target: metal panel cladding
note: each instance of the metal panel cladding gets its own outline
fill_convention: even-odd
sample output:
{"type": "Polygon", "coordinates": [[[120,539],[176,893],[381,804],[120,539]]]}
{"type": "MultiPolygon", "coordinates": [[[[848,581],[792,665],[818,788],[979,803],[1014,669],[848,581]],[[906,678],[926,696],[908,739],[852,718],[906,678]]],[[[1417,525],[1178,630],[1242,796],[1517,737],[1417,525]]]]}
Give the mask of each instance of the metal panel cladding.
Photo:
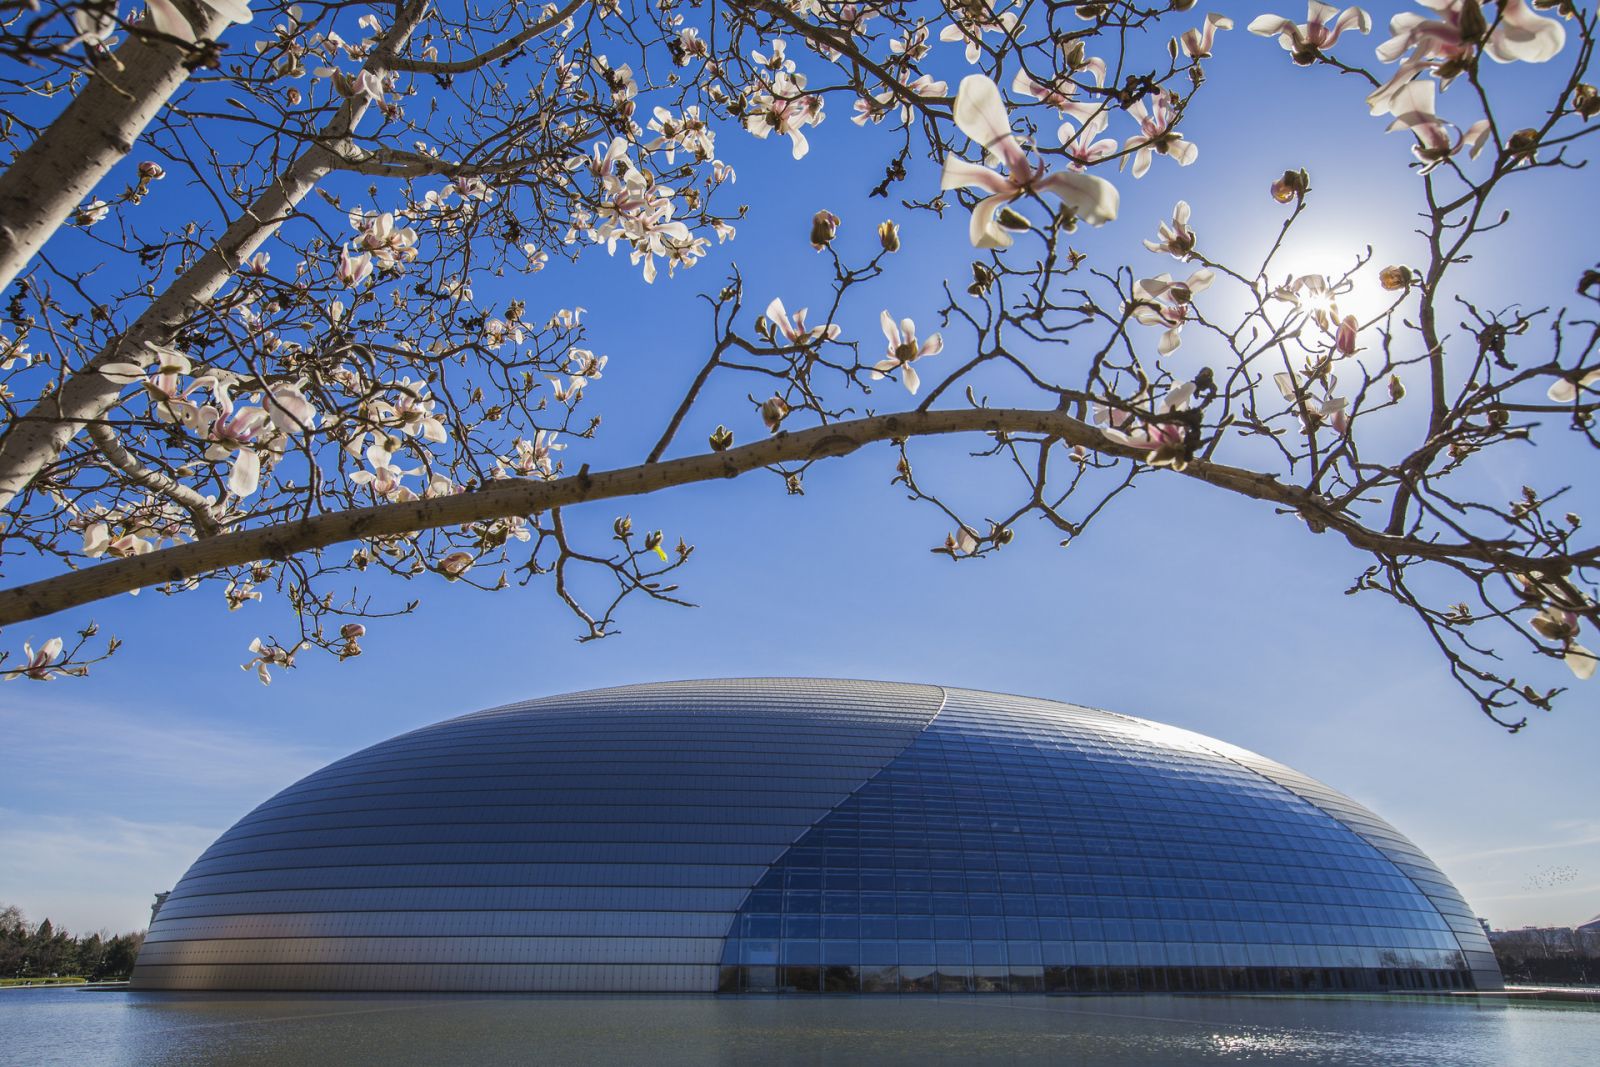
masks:
{"type": "Polygon", "coordinates": [[[1259,756],[1158,724],[1047,701],[907,684],[797,680],[729,680],[632,686],[550,698],[458,718],[377,744],[309,776],[252,811],[201,856],[158,911],[132,980],[139,989],[206,989],[897,992],[1246,989],[1482,988],[1500,981],[1465,929],[1470,913],[1443,875],[1391,827],[1348,799],[1259,756]]]}

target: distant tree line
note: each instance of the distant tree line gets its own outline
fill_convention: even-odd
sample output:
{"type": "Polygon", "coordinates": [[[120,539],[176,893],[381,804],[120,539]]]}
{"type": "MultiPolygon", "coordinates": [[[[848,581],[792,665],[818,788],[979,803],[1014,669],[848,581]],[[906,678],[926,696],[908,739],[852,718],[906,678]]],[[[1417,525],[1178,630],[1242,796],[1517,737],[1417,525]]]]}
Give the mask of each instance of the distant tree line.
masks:
{"type": "Polygon", "coordinates": [[[1517,983],[1564,985],[1600,985],[1600,931],[1563,928],[1544,928],[1493,932],[1490,939],[1506,982],[1517,983]]]}
{"type": "Polygon", "coordinates": [[[95,980],[121,978],[129,975],[145,936],[145,931],[109,936],[101,932],[78,937],[54,926],[48,918],[36,925],[30,924],[20,909],[12,904],[0,907],[0,978],[42,978],[72,975],[95,980]]]}

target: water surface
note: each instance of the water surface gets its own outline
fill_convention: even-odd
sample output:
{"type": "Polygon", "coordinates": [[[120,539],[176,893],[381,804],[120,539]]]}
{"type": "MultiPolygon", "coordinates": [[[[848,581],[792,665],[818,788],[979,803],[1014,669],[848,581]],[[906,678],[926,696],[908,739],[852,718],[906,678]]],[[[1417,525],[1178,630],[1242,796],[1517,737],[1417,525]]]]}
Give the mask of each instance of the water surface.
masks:
{"type": "Polygon", "coordinates": [[[1077,1067],[1207,1064],[1283,1064],[1457,1067],[1588,1067],[1600,1061],[1600,1011],[1589,1007],[1436,997],[1005,997],[734,998],[728,997],[142,993],[65,988],[0,992],[0,1062],[8,1065],[195,1065],[584,1063],[633,1064],[817,1064],[1044,1061],[1077,1067]]]}

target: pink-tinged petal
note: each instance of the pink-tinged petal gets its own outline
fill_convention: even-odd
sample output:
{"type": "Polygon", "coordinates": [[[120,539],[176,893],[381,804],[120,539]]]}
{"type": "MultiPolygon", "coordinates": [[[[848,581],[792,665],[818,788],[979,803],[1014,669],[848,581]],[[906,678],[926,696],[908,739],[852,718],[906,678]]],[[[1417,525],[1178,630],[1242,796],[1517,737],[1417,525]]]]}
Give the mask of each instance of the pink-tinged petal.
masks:
{"type": "Polygon", "coordinates": [[[906,364],[901,369],[902,380],[908,392],[914,396],[920,387],[920,378],[912,365],[906,364]]]}
{"type": "Polygon", "coordinates": [[[234,462],[229,479],[229,490],[239,497],[248,497],[256,492],[259,484],[260,468],[259,458],[253,450],[246,448],[240,450],[234,462]]]}
{"type": "Polygon", "coordinates": [[[1186,283],[1192,295],[1203,291],[1212,285],[1216,277],[1215,272],[1207,268],[1203,268],[1191,274],[1186,283]]]}
{"type": "Polygon", "coordinates": [[[874,365],[871,374],[871,379],[876,380],[885,377],[888,372],[891,372],[900,365],[899,361],[891,358],[885,358],[874,365]]]}
{"type": "Polygon", "coordinates": [[[146,9],[147,19],[154,30],[190,43],[195,41],[195,31],[188,19],[170,0],[146,0],[146,9]]]}
{"type": "Polygon", "coordinates": [[[1107,180],[1093,175],[1070,172],[1062,172],[1050,175],[1038,183],[1038,188],[1054,193],[1083,221],[1093,226],[1100,226],[1117,218],[1120,205],[1120,194],[1116,187],[1107,180]]]}
{"type": "Polygon", "coordinates": [[[1198,155],[1198,146],[1192,142],[1183,140],[1169,146],[1167,154],[1182,166],[1188,166],[1196,160],[1198,155]]]}
{"type": "Polygon", "coordinates": [[[1173,221],[1181,225],[1186,226],[1191,217],[1191,210],[1190,206],[1186,201],[1180,200],[1175,206],[1173,214],[1173,221]]]}
{"type": "Polygon", "coordinates": [[[1181,344],[1181,334],[1178,327],[1172,327],[1163,333],[1158,342],[1158,354],[1167,355],[1176,350],[1181,344]]]}
{"type": "Polygon", "coordinates": [[[1014,198],[1014,194],[1000,194],[985,199],[974,208],[969,230],[970,241],[976,248],[1003,249],[1011,247],[1013,236],[998,224],[996,214],[1000,208],[1014,198]]]}
{"type": "Polygon", "coordinates": [[[774,327],[780,329],[788,323],[786,310],[780,298],[776,297],[769,303],[765,311],[765,316],[774,327]]]}
{"type": "Polygon", "coordinates": [[[960,85],[954,109],[956,125],[971,139],[984,147],[988,155],[1014,172],[1026,166],[1025,157],[1011,130],[1010,123],[1000,91],[994,82],[985,75],[973,74],[964,78],[960,85]]]}
{"type": "Polygon", "coordinates": [[[1529,7],[1525,0],[1499,0],[1500,20],[1484,48],[1491,58],[1502,63],[1517,61],[1538,63],[1548,61],[1561,51],[1565,43],[1565,29],[1558,20],[1540,16],[1529,7]]]}
{"type": "Polygon", "coordinates": [[[1596,654],[1583,646],[1575,643],[1567,647],[1564,659],[1567,666],[1579,680],[1588,680],[1596,673],[1597,659],[1596,654]]]}
{"type": "Polygon", "coordinates": [[[1131,172],[1135,179],[1141,178],[1148,171],[1152,161],[1153,149],[1146,144],[1140,148],[1135,155],[1131,172]]]}
{"type": "Polygon", "coordinates": [[[975,187],[990,193],[1016,193],[1017,187],[998,173],[984,166],[950,155],[946,159],[941,179],[941,188],[947,190],[956,188],[975,187]]]}
{"type": "Polygon", "coordinates": [[[1369,32],[1371,27],[1371,18],[1362,8],[1350,7],[1340,14],[1332,29],[1332,33],[1327,42],[1327,47],[1331,47],[1342,33],[1351,28],[1357,29],[1360,33],[1365,34],[1369,32]]]}
{"type": "Polygon", "coordinates": [[[1491,139],[1492,126],[1489,119],[1485,118],[1477,121],[1465,132],[1463,143],[1469,148],[1469,158],[1476,158],[1491,139]]]}
{"type": "Polygon", "coordinates": [[[942,335],[939,333],[934,333],[924,342],[919,351],[919,356],[923,357],[936,355],[942,352],[943,346],[942,335]]]}
{"type": "Polygon", "coordinates": [[[1249,33],[1266,37],[1271,37],[1295,30],[1296,26],[1290,19],[1269,14],[1257,17],[1248,24],[1247,29],[1249,33]]]}
{"type": "Polygon", "coordinates": [[[883,309],[880,316],[880,322],[884,335],[891,346],[898,346],[901,340],[895,321],[888,311],[883,309]]]}

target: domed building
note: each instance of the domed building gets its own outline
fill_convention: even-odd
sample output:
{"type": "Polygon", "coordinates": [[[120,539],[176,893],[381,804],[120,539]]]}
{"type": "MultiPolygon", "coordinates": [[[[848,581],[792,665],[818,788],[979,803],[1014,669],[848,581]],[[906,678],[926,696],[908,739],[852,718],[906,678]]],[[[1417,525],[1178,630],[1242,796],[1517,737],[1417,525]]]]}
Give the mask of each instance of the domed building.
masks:
{"type": "Polygon", "coordinates": [[[420,728],[347,757],[292,785],[244,817],[199,858],[159,908],[132,979],[139,989],[865,992],[1343,991],[1502,988],[1496,961],[1474,914],[1440,870],[1394,828],[1350,799],[1277,763],[1216,740],[1154,722],[1048,701],[927,685],[804,680],[728,680],[631,686],[535,700],[420,728]]]}

